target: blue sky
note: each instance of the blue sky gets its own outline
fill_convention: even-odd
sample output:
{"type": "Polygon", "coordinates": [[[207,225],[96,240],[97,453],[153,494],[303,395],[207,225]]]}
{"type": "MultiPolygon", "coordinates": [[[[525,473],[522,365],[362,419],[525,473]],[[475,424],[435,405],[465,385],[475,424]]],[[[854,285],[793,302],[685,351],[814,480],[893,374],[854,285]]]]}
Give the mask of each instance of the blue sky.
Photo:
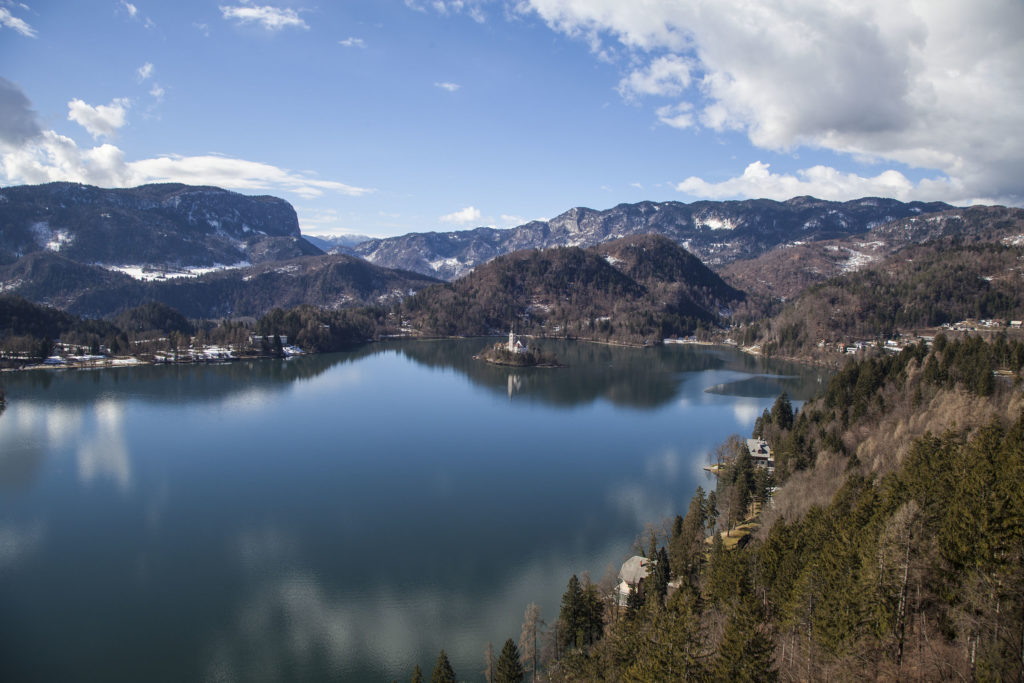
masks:
{"type": "Polygon", "coordinates": [[[813,195],[834,200],[873,195],[967,203],[1024,204],[1024,75],[1024,3],[1014,0],[902,3],[814,0],[407,0],[292,2],[288,0],[0,2],[0,180],[4,185],[70,180],[110,187],[164,181],[219,185],[247,193],[280,195],[294,204],[304,233],[388,235],[489,225],[507,227],[579,206],[606,208],[621,202],[813,195]]]}

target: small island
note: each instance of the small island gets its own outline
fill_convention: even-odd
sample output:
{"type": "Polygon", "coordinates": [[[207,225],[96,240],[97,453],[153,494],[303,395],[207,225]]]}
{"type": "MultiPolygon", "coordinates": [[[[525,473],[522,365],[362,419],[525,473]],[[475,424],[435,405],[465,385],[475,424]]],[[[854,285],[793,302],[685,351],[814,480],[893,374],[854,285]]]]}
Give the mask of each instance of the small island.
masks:
{"type": "Polygon", "coordinates": [[[510,329],[508,342],[499,342],[481,352],[476,358],[480,359],[492,364],[498,365],[520,367],[561,367],[555,357],[544,353],[539,347],[531,348],[518,336],[510,329]]]}

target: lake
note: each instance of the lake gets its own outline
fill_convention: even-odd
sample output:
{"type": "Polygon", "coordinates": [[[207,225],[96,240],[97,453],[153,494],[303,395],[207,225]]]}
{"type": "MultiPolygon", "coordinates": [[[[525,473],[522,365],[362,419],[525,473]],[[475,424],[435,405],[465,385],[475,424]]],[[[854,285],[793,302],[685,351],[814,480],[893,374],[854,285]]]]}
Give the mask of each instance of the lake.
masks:
{"type": "Polygon", "coordinates": [[[566,368],[496,368],[471,359],[488,340],[376,343],[348,353],[215,365],[3,373],[0,378],[8,399],[0,430],[0,679],[139,681],[407,680],[417,662],[429,676],[439,650],[445,647],[460,680],[482,680],[484,646],[518,638],[526,604],[538,602],[543,620],[552,625],[569,576],[588,571],[594,582],[617,570],[646,526],[685,511],[696,486],[715,486],[703,469],[713,449],[733,432],[748,437],[756,418],[785,389],[798,405],[825,381],[824,371],[754,359],[731,349],[683,345],[636,349],[567,342],[545,343],[566,368]]]}

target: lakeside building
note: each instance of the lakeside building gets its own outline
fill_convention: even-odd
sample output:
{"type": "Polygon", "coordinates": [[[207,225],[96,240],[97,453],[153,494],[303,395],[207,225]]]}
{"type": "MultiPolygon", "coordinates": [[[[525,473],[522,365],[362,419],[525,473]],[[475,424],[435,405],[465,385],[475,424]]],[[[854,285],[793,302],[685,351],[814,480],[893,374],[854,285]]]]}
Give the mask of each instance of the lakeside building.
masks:
{"type": "Polygon", "coordinates": [[[763,439],[747,438],[746,445],[751,458],[755,466],[767,468],[769,473],[773,473],[775,468],[774,460],[769,445],[763,439]]]}
{"type": "Polygon", "coordinates": [[[631,591],[638,589],[644,579],[648,576],[650,564],[650,560],[644,556],[635,555],[626,560],[621,567],[618,575],[619,583],[616,588],[620,605],[625,605],[631,591]]]}

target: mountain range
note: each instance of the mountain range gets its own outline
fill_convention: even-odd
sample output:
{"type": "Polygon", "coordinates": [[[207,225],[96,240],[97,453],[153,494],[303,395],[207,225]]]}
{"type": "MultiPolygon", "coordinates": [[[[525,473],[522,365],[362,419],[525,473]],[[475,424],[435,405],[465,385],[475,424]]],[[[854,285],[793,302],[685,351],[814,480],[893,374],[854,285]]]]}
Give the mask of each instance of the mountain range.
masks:
{"type": "MultiPolygon", "coordinates": [[[[292,205],[273,197],[252,197],[216,188],[166,184],[112,190],[69,183],[0,188],[0,290],[83,315],[101,318],[149,301],[161,301],[194,318],[260,315],[272,307],[308,304],[330,308],[398,301],[443,279],[459,285],[444,296],[460,298],[472,289],[485,298],[481,288],[519,282],[510,267],[569,269],[560,279],[570,287],[576,278],[597,278],[589,299],[605,301],[601,288],[625,277],[620,293],[635,304],[646,299],[659,319],[637,327],[684,330],[752,304],[743,291],[767,300],[794,297],[808,286],[888,258],[903,247],[943,238],[991,242],[1024,234],[1022,210],[999,207],[955,208],[943,203],[902,202],[874,197],[839,203],[801,196],[784,202],[765,200],[681,203],[675,202],[624,204],[602,211],[576,207],[554,218],[504,230],[482,228],[446,233],[413,233],[394,238],[304,238],[292,205]],[[521,252],[557,248],[578,250],[532,257],[521,252]],[[677,315],[686,324],[662,323],[665,315],[677,315]],[[705,264],[726,279],[713,281],[705,264]]],[[[503,293],[505,303],[482,304],[515,309],[521,316],[529,306],[560,306],[548,284],[521,283],[538,302],[522,300],[526,289],[503,293]]],[[[451,321],[451,313],[441,311],[436,322],[451,321]]],[[[593,320],[608,316],[594,308],[593,320]]]]}
{"type": "Polygon", "coordinates": [[[688,204],[677,202],[622,204],[604,211],[575,207],[548,221],[534,221],[511,229],[478,228],[466,231],[414,233],[398,237],[368,240],[353,247],[351,252],[378,265],[409,270],[452,281],[497,256],[524,249],[542,249],[558,246],[587,247],[632,235],[650,233],[663,235],[690,251],[708,265],[718,267],[740,259],[754,258],[780,244],[838,238],[862,233],[890,221],[954,208],[942,202],[901,202],[892,199],[868,198],[845,202],[824,201],[809,197],[797,197],[784,202],[763,199],[739,201],[704,201],[688,204]]]}

